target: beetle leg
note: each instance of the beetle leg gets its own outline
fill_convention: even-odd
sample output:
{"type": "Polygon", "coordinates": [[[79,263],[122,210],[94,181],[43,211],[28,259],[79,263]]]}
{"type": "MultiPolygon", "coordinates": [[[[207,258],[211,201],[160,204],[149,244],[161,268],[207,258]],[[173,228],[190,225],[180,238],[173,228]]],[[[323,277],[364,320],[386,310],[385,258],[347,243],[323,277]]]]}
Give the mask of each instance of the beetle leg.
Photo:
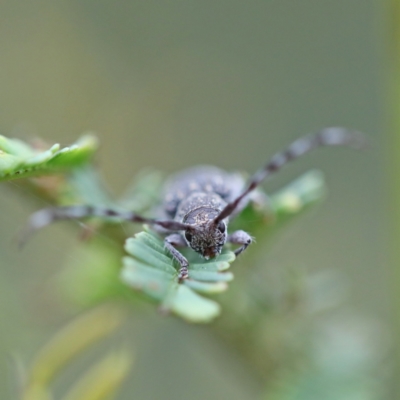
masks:
{"type": "Polygon", "coordinates": [[[253,240],[251,236],[249,234],[242,230],[238,230],[229,235],[227,239],[229,243],[242,245],[239,248],[234,251],[235,255],[237,256],[243,252],[252,242],[253,240]]]}
{"type": "Polygon", "coordinates": [[[180,265],[178,277],[180,283],[183,280],[188,278],[188,268],[189,264],[186,258],[177,250],[175,246],[183,247],[187,246],[186,242],[183,237],[179,234],[175,233],[165,237],[164,242],[165,246],[170,253],[173,257],[180,265]]]}

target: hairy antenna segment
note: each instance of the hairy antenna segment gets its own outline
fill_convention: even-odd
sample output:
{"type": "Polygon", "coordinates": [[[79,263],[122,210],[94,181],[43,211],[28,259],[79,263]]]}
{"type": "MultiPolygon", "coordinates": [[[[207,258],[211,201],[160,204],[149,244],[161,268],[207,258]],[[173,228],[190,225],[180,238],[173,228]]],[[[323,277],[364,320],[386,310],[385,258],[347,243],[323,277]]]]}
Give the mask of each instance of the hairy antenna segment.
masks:
{"type": "Polygon", "coordinates": [[[343,146],[358,149],[362,148],[365,144],[365,138],[363,134],[357,131],[351,131],[345,128],[339,127],[333,127],[329,128],[325,128],[313,135],[303,137],[291,143],[286,150],[275,154],[266,165],[252,176],[246,189],[237,197],[225,206],[225,207],[214,220],[216,224],[226,218],[234,212],[241,201],[264,181],[280,169],[289,162],[298,158],[317,148],[327,146],[343,146]]]}
{"type": "Polygon", "coordinates": [[[32,214],[28,222],[19,239],[19,245],[22,247],[30,236],[36,231],[54,222],[61,220],[83,219],[93,217],[113,217],[118,218],[124,221],[153,225],[157,225],[172,231],[177,231],[189,229],[192,226],[172,220],[162,220],[146,218],[129,211],[119,211],[109,208],[95,206],[81,205],[75,206],[53,207],[43,209],[32,214]]]}

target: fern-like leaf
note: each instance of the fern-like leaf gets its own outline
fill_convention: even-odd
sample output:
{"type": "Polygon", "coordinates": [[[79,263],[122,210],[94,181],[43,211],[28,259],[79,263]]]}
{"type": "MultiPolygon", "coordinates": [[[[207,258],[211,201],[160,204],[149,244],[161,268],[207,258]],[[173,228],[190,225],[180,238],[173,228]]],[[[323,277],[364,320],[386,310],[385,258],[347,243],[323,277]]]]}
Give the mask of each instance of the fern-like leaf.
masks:
{"type": "Polygon", "coordinates": [[[131,287],[140,290],[160,304],[160,309],[164,312],[172,312],[190,322],[208,322],[217,316],[221,310],[218,303],[202,296],[201,294],[209,295],[222,292],[227,289],[227,283],[233,279],[233,274],[226,271],[234,260],[235,256],[233,252],[226,250],[216,259],[205,261],[192,251],[188,251],[187,256],[189,260],[189,278],[182,283],[178,283],[178,269],[171,256],[164,248],[162,240],[154,234],[148,231],[139,233],[126,241],[125,248],[130,255],[123,258],[123,268],[121,274],[122,280],[131,287]]]}
{"type": "Polygon", "coordinates": [[[97,139],[92,135],[86,135],[81,137],[77,142],[70,146],[60,149],[60,145],[56,144],[45,150],[39,150],[18,139],[11,139],[0,135],[0,181],[3,181],[34,176],[50,174],[70,169],[85,163],[91,156],[97,148],[97,139]]]}

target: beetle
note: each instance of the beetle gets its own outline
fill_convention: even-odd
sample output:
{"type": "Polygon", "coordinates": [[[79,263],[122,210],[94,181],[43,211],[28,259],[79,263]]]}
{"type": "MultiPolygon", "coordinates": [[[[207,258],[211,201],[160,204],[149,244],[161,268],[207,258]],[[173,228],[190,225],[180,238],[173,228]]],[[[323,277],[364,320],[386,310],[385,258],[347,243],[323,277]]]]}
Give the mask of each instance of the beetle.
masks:
{"type": "Polygon", "coordinates": [[[116,217],[122,220],[151,225],[165,236],[164,241],[165,247],[179,264],[178,280],[181,282],[189,277],[188,262],[178,249],[180,247],[189,247],[206,259],[214,258],[220,254],[226,242],[239,246],[234,252],[237,257],[252,243],[253,239],[247,232],[240,230],[228,234],[229,219],[237,215],[254,197],[260,184],[288,163],[313,150],[323,146],[345,146],[360,149],[365,143],[364,136],[359,132],[340,127],[330,127],[321,130],[314,134],[302,137],[293,142],[283,151],[276,154],[246,182],[239,174],[226,172],[216,167],[208,166],[193,167],[174,175],[166,182],[162,197],[164,218],[147,218],[130,211],[120,211],[110,208],[87,205],[77,205],[46,208],[38,211],[30,217],[25,233],[24,238],[32,232],[58,220],[69,219],[80,219],[90,217],[116,217]]]}

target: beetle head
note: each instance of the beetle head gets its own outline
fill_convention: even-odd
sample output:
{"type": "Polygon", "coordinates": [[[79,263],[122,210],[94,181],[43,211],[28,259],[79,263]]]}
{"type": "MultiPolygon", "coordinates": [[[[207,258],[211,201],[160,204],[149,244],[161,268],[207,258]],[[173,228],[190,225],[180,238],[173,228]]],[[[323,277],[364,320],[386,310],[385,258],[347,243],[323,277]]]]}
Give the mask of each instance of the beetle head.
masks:
{"type": "Polygon", "coordinates": [[[184,236],[188,246],[198,253],[206,259],[213,258],[221,253],[223,247],[227,239],[227,225],[226,221],[220,221],[216,223],[214,220],[219,211],[211,208],[202,207],[193,211],[187,215],[184,222],[190,225],[184,232],[184,236]]]}

